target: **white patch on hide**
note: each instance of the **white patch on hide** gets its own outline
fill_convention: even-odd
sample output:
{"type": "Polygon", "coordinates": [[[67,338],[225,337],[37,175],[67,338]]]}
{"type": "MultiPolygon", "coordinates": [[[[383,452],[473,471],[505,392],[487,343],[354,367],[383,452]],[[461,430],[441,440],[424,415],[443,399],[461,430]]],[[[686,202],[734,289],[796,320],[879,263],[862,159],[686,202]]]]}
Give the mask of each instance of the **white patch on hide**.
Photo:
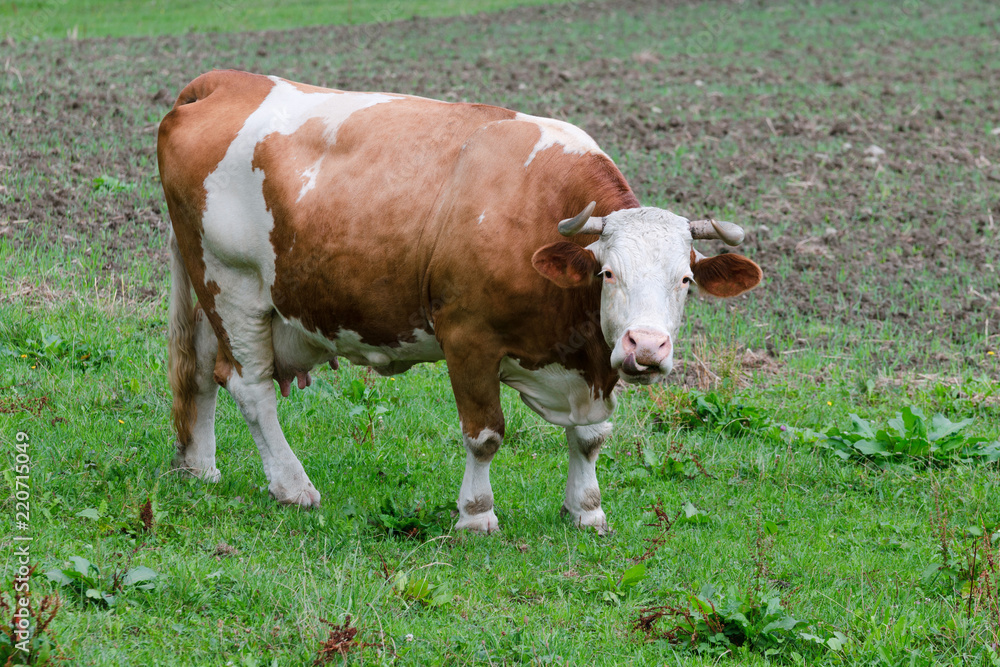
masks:
{"type": "Polygon", "coordinates": [[[341,330],[333,342],[337,355],[346,358],[354,364],[376,366],[384,366],[395,361],[436,361],[444,359],[444,354],[435,336],[417,328],[409,337],[415,338],[414,342],[401,341],[397,347],[364,345],[359,334],[349,330],[341,330]]]}
{"type": "Polygon", "coordinates": [[[405,97],[374,93],[364,93],[342,92],[316,105],[312,115],[323,119],[326,126],[324,137],[330,145],[335,145],[337,132],[343,123],[354,113],[378,104],[403,99],[405,97]]]}
{"type": "Polygon", "coordinates": [[[302,172],[300,176],[303,181],[296,203],[300,201],[307,193],[315,188],[317,179],[323,160],[325,156],[321,156],[316,162],[302,172]]]}
{"type": "Polygon", "coordinates": [[[538,153],[557,144],[562,145],[564,153],[583,154],[588,153],[605,154],[591,137],[581,129],[569,123],[554,119],[533,116],[521,113],[516,113],[515,120],[533,123],[539,127],[541,134],[524,164],[525,167],[529,166],[538,153]]]}
{"type": "Polygon", "coordinates": [[[500,365],[500,380],[520,393],[523,402],[548,422],[563,426],[595,424],[608,420],[614,410],[616,402],[613,394],[606,397],[601,394],[595,399],[590,386],[585,380],[581,371],[569,370],[558,364],[551,364],[534,371],[525,369],[514,359],[505,356],[500,365]]]}
{"type": "Polygon", "coordinates": [[[359,333],[344,329],[339,331],[334,339],[329,339],[317,332],[308,331],[297,318],[282,318],[288,329],[282,336],[282,350],[275,349],[276,355],[283,359],[296,360],[303,358],[313,359],[313,366],[335,357],[342,357],[357,365],[384,367],[396,362],[432,362],[444,359],[444,354],[435,336],[421,329],[416,329],[408,336],[401,336],[398,346],[364,344],[359,333]]]}
{"type": "MultiPolygon", "coordinates": [[[[324,138],[332,144],[341,125],[355,112],[381,103],[404,98],[380,94],[339,92],[306,93],[278,77],[269,77],[274,83],[274,87],[257,109],[248,117],[217,167],[205,180],[206,206],[203,218],[203,245],[206,267],[205,279],[224,287],[230,284],[225,278],[226,269],[238,266],[257,269],[266,292],[273,285],[275,253],[270,241],[273,218],[265,203],[262,187],[265,174],[252,166],[255,150],[258,144],[272,134],[291,135],[313,118],[320,118],[326,126],[324,138]]],[[[302,174],[308,180],[300,193],[300,198],[314,186],[319,167],[317,162],[302,174]]]]}

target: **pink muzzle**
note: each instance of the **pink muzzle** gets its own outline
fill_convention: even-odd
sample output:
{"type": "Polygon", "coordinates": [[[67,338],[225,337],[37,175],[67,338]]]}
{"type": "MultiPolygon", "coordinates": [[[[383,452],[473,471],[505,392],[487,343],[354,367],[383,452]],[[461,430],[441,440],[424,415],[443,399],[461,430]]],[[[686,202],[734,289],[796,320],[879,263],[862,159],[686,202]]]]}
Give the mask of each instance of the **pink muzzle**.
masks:
{"type": "Polygon", "coordinates": [[[661,364],[670,356],[672,347],[669,335],[652,331],[640,329],[631,329],[626,331],[622,339],[622,347],[625,354],[621,369],[628,375],[639,375],[660,372],[661,364]]]}

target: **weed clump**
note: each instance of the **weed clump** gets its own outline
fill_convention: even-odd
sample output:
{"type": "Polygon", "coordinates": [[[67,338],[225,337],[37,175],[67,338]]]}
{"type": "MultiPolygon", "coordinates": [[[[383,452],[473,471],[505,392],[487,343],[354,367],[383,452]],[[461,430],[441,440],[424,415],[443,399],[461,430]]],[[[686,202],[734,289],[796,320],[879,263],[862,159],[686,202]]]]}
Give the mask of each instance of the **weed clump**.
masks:
{"type": "MultiPolygon", "coordinates": [[[[754,576],[745,590],[730,587],[725,593],[710,584],[703,585],[698,593],[676,590],[677,602],[643,608],[631,627],[652,639],[705,656],[731,655],[738,651],[759,653],[766,658],[790,659],[801,664],[804,655],[830,650],[839,651],[848,639],[842,633],[822,631],[816,622],[794,617],[774,588],[776,583],[772,576],[769,554],[774,545],[773,536],[778,528],[773,522],[765,521],[758,515],[757,529],[751,536],[751,560],[754,576]],[[665,618],[665,624],[658,623],[665,618]]],[[[667,518],[660,508],[656,515],[661,521],[667,518]]],[[[682,519],[679,514],[671,523],[682,519]]]]}
{"type": "Polygon", "coordinates": [[[955,463],[997,463],[1000,459],[1000,440],[968,436],[962,432],[975,421],[970,418],[955,422],[940,413],[928,418],[919,407],[906,406],[883,427],[873,426],[871,422],[851,412],[851,425],[846,430],[833,425],[820,430],[793,427],[776,421],[764,410],[743,404],[714,391],[706,392],[690,392],[690,405],[681,411],[678,418],[682,426],[693,429],[706,429],[732,436],[755,435],[792,445],[808,445],[829,451],[843,460],[881,464],[921,462],[930,465],[943,465],[955,463]]]}
{"type": "Polygon", "coordinates": [[[0,614],[5,619],[0,627],[0,660],[4,666],[23,665],[48,665],[63,658],[53,638],[50,627],[62,605],[59,595],[45,595],[37,606],[33,606],[30,587],[25,585],[34,574],[38,564],[29,566],[26,574],[16,577],[0,596],[0,614]]]}
{"type": "Polygon", "coordinates": [[[443,535],[450,526],[451,506],[439,505],[431,507],[421,504],[411,507],[402,507],[390,496],[386,496],[369,520],[369,524],[375,529],[376,533],[388,537],[423,540],[443,535]]]}
{"type": "Polygon", "coordinates": [[[383,422],[384,416],[390,412],[390,407],[384,400],[370,369],[367,369],[361,380],[356,379],[352,380],[343,391],[343,396],[352,406],[348,413],[353,420],[351,428],[352,437],[357,445],[369,448],[374,447],[376,430],[383,422]]]}
{"type": "Polygon", "coordinates": [[[972,654],[988,653],[990,662],[985,664],[996,664],[1000,658],[1000,530],[983,525],[966,527],[962,532],[972,540],[963,543],[949,526],[947,510],[940,507],[939,492],[934,493],[935,507],[929,523],[935,540],[936,557],[925,569],[921,578],[921,587],[926,593],[941,595],[953,601],[955,615],[940,628],[941,636],[972,647],[972,654]]]}
{"type": "Polygon", "coordinates": [[[710,585],[704,585],[698,594],[676,591],[680,598],[679,603],[641,609],[639,618],[632,624],[634,629],[656,639],[665,640],[669,645],[686,649],[698,654],[720,656],[742,650],[757,653],[767,657],[782,657],[800,661],[804,654],[830,650],[839,651],[848,640],[841,632],[823,632],[816,623],[795,617],[784,607],[778,595],[768,592],[741,592],[731,588],[726,594],[710,585]],[[668,619],[667,628],[657,630],[657,622],[664,618],[668,619]]]}
{"type": "Polygon", "coordinates": [[[732,436],[759,433],[773,427],[775,423],[767,412],[759,408],[743,404],[734,398],[728,397],[716,391],[703,392],[694,391],[689,394],[689,404],[681,410],[679,417],[682,426],[691,429],[703,428],[725,433],[732,436]]]}
{"type": "Polygon", "coordinates": [[[97,565],[80,556],[69,557],[71,567],[51,569],[45,573],[49,581],[63,588],[73,597],[83,604],[90,603],[108,608],[116,606],[121,596],[137,591],[150,591],[156,589],[159,573],[145,566],[129,567],[133,553],[126,558],[125,563],[119,563],[110,576],[101,572],[97,565]]]}
{"type": "Polygon", "coordinates": [[[115,360],[116,351],[111,349],[100,349],[84,341],[66,340],[57,334],[49,334],[43,326],[39,331],[37,339],[25,337],[17,341],[12,341],[13,347],[0,346],[0,355],[26,362],[33,368],[40,366],[53,367],[62,364],[79,371],[87,371],[96,370],[109,365],[115,360]]]}
{"type": "Polygon", "coordinates": [[[152,504],[152,499],[148,499],[140,509],[139,518],[142,530],[147,533],[152,533],[154,529],[154,524],[155,522],[152,504]]]}
{"type": "Polygon", "coordinates": [[[817,446],[832,450],[839,458],[871,461],[879,463],[908,462],[916,459],[931,464],[982,462],[995,463],[1000,460],[1000,440],[990,442],[988,438],[964,436],[962,431],[974,422],[970,418],[954,423],[942,414],[936,414],[929,420],[918,407],[906,407],[889,420],[885,428],[874,428],[870,422],[851,413],[851,427],[844,430],[833,427],[827,430],[825,439],[817,440],[817,446]]]}
{"type": "Polygon", "coordinates": [[[375,644],[357,641],[358,628],[351,626],[352,615],[346,614],[343,624],[339,625],[324,619],[319,619],[330,628],[328,636],[321,644],[317,656],[312,664],[315,667],[320,667],[331,663],[337,656],[345,660],[348,653],[354,650],[359,650],[375,644]]]}
{"type": "Polygon", "coordinates": [[[666,542],[669,536],[670,531],[680,517],[680,511],[672,517],[668,515],[663,508],[662,501],[658,501],[647,509],[655,514],[654,522],[646,525],[657,530],[654,536],[646,539],[649,544],[644,553],[635,559],[636,562],[644,562],[653,556],[666,542]]]}
{"type": "Polygon", "coordinates": [[[426,607],[441,607],[451,604],[455,598],[449,582],[445,581],[433,582],[430,578],[421,576],[414,576],[404,573],[398,573],[394,585],[394,591],[406,602],[412,604],[419,604],[426,607]]]}
{"type": "Polygon", "coordinates": [[[680,442],[675,442],[669,445],[667,451],[661,461],[652,448],[644,447],[641,442],[636,442],[636,454],[650,474],[662,476],[667,479],[694,479],[700,475],[710,478],[715,478],[706,468],[697,453],[688,449],[686,445],[680,442]]]}
{"type": "Polygon", "coordinates": [[[981,619],[983,631],[986,635],[985,642],[991,649],[995,660],[1000,657],[1000,546],[994,544],[993,537],[1000,538],[1000,532],[992,536],[985,529],[979,538],[969,559],[970,564],[968,594],[966,600],[966,613],[969,620],[976,618],[981,619]]]}

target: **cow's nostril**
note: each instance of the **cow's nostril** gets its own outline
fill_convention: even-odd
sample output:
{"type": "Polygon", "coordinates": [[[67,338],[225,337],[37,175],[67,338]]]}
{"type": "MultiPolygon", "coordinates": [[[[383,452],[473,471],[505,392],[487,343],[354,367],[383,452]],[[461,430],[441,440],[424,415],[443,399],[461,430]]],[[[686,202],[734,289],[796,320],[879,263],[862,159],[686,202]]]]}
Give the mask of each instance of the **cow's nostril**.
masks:
{"type": "Polygon", "coordinates": [[[620,343],[626,358],[633,357],[633,363],[644,367],[658,367],[671,355],[672,343],[670,336],[656,331],[640,329],[628,329],[623,335],[620,343]]]}

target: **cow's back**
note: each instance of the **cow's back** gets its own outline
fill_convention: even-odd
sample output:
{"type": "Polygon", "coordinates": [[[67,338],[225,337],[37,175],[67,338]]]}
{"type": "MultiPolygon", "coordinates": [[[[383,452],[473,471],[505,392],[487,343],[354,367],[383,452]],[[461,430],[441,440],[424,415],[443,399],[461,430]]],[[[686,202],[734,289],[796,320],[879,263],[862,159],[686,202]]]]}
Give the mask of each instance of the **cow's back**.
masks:
{"type": "Polygon", "coordinates": [[[277,258],[277,275],[272,292],[276,308],[283,316],[300,320],[306,328],[332,339],[339,330],[357,332],[367,344],[391,345],[419,330],[431,331],[430,319],[434,298],[428,268],[441,236],[450,234],[448,211],[441,211],[464,145],[481,127],[515,115],[508,110],[482,105],[458,105],[407,96],[347,92],[365,105],[336,126],[335,137],[323,116],[316,116],[294,134],[272,133],[258,146],[255,161],[265,169],[264,196],[275,217],[273,240],[277,258]]]}

